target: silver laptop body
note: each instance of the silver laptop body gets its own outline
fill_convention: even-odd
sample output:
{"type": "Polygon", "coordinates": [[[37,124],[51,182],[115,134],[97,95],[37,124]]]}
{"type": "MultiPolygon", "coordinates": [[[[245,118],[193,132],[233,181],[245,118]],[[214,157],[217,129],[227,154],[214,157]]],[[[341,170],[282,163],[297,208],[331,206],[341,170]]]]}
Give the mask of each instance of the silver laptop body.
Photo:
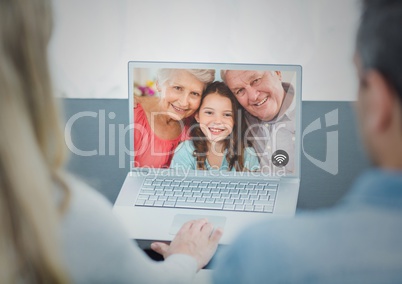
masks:
{"type": "MultiPolygon", "coordinates": [[[[229,244],[239,231],[249,224],[261,219],[283,217],[293,217],[295,213],[300,183],[301,129],[301,106],[302,72],[301,66],[295,65],[287,65],[200,63],[144,62],[133,61],[128,63],[128,94],[130,125],[134,122],[133,101],[134,83],[139,75],[138,69],[145,70],[149,69],[150,80],[155,79],[151,75],[160,68],[201,69],[216,69],[216,80],[220,80],[220,69],[282,71],[282,81],[288,80],[294,88],[295,123],[293,172],[279,175],[274,172],[240,172],[188,170],[182,171],[168,169],[134,168],[134,154],[131,155],[130,169],[119,194],[113,207],[114,213],[122,222],[128,231],[131,238],[139,240],[157,240],[170,241],[183,223],[189,220],[206,217],[216,226],[224,227],[224,234],[220,242],[222,244],[229,244]],[[226,210],[211,203],[204,206],[194,201],[195,208],[191,208],[191,201],[189,206],[173,198],[175,191],[180,187],[188,194],[190,186],[197,188],[197,184],[201,185],[200,193],[212,183],[211,188],[221,187],[233,188],[235,183],[241,183],[244,188],[250,186],[256,189],[262,186],[268,186],[273,194],[267,198],[273,199],[272,206],[269,210],[263,210],[268,207],[254,206],[260,210],[252,212],[241,206],[226,210]],[[164,194],[168,194],[165,207],[161,206],[163,202],[159,201],[157,206],[147,206],[157,202],[142,200],[147,194],[154,195],[151,200],[155,201],[164,194]],[[152,183],[156,184],[158,197],[152,192],[152,183]],[[145,196],[141,191],[143,187],[145,196]]],[[[130,127],[130,149],[132,154],[134,148],[133,127],[130,127]]],[[[253,197],[255,200],[263,197],[253,197]]],[[[280,149],[280,145],[277,145],[276,149],[280,149]]]]}

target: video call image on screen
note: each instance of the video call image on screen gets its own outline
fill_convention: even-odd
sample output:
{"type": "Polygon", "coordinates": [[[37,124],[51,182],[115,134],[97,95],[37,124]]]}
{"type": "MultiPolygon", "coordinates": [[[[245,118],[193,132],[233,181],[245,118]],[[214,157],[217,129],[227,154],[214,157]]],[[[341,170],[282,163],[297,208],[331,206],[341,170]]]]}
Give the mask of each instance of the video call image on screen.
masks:
{"type": "Polygon", "coordinates": [[[129,91],[134,128],[133,135],[134,167],[149,168],[167,168],[183,170],[191,170],[251,172],[262,172],[271,175],[291,175],[295,173],[296,109],[297,100],[296,95],[296,71],[217,69],[145,68],[131,67],[129,79],[129,91]]]}

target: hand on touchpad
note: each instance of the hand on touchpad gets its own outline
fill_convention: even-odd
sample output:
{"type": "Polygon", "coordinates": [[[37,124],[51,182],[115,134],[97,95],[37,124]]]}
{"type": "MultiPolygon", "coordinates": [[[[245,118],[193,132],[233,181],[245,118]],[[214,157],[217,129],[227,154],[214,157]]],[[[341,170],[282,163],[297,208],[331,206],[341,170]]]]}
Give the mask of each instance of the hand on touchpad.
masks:
{"type": "Polygon", "coordinates": [[[201,215],[181,214],[180,214],[175,215],[175,216],[169,231],[169,234],[176,235],[179,230],[182,226],[184,224],[189,221],[194,220],[205,218],[209,220],[207,221],[210,223],[216,228],[221,227],[219,228],[224,228],[225,223],[226,221],[226,217],[218,216],[201,215]]]}

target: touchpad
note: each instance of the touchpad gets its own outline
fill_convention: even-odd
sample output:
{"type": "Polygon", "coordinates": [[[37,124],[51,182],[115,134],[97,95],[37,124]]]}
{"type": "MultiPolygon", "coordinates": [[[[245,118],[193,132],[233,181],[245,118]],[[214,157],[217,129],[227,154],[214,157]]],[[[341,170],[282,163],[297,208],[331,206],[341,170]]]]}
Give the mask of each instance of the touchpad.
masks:
{"type": "Polygon", "coordinates": [[[169,231],[169,234],[175,235],[179,230],[182,226],[184,224],[189,221],[194,220],[205,218],[209,220],[207,221],[212,224],[214,227],[214,229],[219,227],[224,228],[225,223],[226,221],[226,217],[221,216],[205,215],[200,215],[182,214],[179,214],[175,215],[174,219],[169,231]]]}

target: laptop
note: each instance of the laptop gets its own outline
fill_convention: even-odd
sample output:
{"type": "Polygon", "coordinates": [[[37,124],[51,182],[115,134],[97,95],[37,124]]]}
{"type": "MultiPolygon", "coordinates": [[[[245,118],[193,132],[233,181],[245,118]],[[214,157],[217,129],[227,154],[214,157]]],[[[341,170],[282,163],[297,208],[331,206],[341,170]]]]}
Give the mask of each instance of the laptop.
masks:
{"type": "Polygon", "coordinates": [[[302,68],[298,65],[247,64],[229,63],[151,62],[139,61],[130,61],[128,65],[128,93],[130,128],[130,169],[113,207],[114,213],[122,222],[128,231],[131,238],[139,240],[150,240],[169,241],[173,239],[181,225],[192,219],[207,218],[216,227],[221,227],[225,230],[219,244],[230,244],[235,236],[246,226],[259,220],[270,218],[289,218],[295,215],[300,183],[301,129],[301,112],[302,68]],[[135,162],[134,141],[134,129],[144,127],[140,125],[134,125],[134,96],[157,96],[154,85],[157,74],[161,69],[215,69],[215,81],[222,81],[221,70],[247,70],[260,74],[268,70],[272,74],[280,74],[282,85],[292,89],[291,94],[286,88],[287,112],[282,114],[285,123],[273,128],[270,124],[256,124],[255,117],[243,113],[243,117],[247,122],[247,134],[250,138],[250,147],[254,147],[252,141],[260,140],[267,143],[264,149],[254,149],[261,163],[261,169],[256,171],[200,170],[195,169],[159,168],[143,166],[137,167],[135,162]],[[279,137],[277,139],[267,137],[260,133],[270,133],[279,137]]]}

